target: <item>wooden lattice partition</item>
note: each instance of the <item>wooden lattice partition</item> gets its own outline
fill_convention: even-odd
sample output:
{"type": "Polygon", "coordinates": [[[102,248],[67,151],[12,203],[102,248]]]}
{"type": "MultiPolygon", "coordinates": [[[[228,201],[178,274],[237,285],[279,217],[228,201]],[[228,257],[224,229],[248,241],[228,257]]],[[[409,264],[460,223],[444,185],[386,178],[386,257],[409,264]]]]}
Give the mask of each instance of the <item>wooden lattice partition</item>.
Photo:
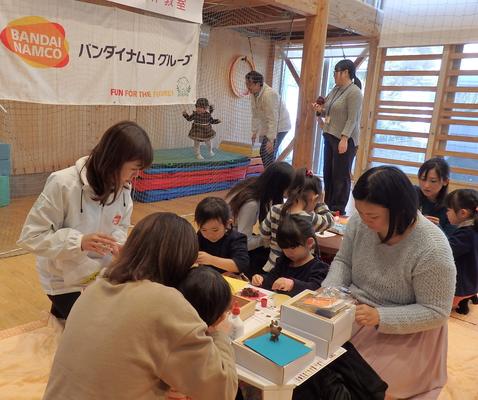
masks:
{"type": "Polygon", "coordinates": [[[394,49],[379,49],[372,93],[368,107],[370,111],[368,121],[363,127],[362,133],[365,137],[365,152],[358,166],[360,171],[370,166],[381,164],[397,165],[414,177],[418,168],[426,159],[436,156],[444,156],[451,166],[452,178],[455,183],[461,186],[478,187],[478,70],[471,65],[478,65],[478,53],[468,51],[474,45],[449,45],[424,48],[394,49]]]}

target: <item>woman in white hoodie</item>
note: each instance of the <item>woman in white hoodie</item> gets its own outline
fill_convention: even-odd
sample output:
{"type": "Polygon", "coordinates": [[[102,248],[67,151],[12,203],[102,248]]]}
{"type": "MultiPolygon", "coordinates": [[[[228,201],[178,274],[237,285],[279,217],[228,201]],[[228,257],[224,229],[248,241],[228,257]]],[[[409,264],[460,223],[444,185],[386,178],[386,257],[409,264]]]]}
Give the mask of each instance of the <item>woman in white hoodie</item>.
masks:
{"type": "Polygon", "coordinates": [[[131,180],[138,175],[139,171],[150,166],[153,159],[153,150],[147,133],[135,123],[130,121],[124,121],[111,126],[103,135],[100,141],[88,156],[80,158],[74,166],[52,173],[49,177],[42,192],[29,212],[17,245],[37,255],[37,268],[40,278],[41,285],[52,302],[51,313],[56,317],[66,319],[74,303],[80,295],[82,289],[95,278],[99,271],[111,261],[112,255],[116,255],[126,238],[133,206],[131,195],[131,180]]]}

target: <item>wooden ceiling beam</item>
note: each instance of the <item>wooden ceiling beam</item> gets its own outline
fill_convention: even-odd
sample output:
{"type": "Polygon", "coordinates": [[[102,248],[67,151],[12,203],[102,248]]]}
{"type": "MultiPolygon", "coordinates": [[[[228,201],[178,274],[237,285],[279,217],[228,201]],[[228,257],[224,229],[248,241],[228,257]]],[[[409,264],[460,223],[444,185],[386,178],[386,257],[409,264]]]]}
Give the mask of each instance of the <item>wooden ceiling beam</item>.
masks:
{"type": "Polygon", "coordinates": [[[219,7],[225,11],[248,7],[258,7],[268,5],[273,6],[304,16],[311,16],[317,14],[317,5],[320,0],[211,0],[205,2],[204,7],[206,11],[207,11],[215,6],[219,9],[219,7]]]}
{"type": "Polygon", "coordinates": [[[270,4],[295,13],[304,16],[313,16],[317,14],[318,4],[320,0],[271,0],[270,4]]]}
{"type": "Polygon", "coordinates": [[[379,36],[383,18],[383,12],[365,3],[355,0],[335,0],[330,2],[330,9],[328,19],[328,23],[339,28],[365,36],[375,37],[379,36]]]}

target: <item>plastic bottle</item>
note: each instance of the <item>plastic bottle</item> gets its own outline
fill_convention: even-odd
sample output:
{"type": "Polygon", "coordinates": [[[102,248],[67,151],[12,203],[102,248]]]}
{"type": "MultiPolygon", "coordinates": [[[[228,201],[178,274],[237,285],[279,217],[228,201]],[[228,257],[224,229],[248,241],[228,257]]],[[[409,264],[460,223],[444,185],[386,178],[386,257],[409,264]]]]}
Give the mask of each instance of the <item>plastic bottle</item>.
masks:
{"type": "Polygon", "coordinates": [[[244,323],[240,317],[240,309],[237,301],[235,301],[231,311],[230,320],[231,328],[230,337],[233,341],[234,340],[244,335],[244,323]]]}
{"type": "Polygon", "coordinates": [[[339,223],[340,221],[340,211],[335,211],[334,214],[334,221],[335,223],[339,223]]]}

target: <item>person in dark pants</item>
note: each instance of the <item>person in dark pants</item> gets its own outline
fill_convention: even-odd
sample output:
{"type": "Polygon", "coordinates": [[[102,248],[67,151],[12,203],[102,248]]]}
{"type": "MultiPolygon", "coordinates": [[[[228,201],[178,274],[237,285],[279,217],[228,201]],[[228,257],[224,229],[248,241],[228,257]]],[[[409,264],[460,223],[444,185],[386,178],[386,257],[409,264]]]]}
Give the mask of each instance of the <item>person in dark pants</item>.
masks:
{"type": "Polygon", "coordinates": [[[27,217],[17,244],[35,255],[41,286],[52,303],[51,312],[56,318],[67,319],[73,305],[80,296],[82,289],[94,281],[100,270],[111,262],[112,256],[116,256],[126,239],[133,207],[131,196],[131,180],[137,176],[141,170],[150,166],[153,160],[153,150],[147,132],[133,121],[121,121],[108,128],[89,156],[82,157],[71,167],[52,173],[49,177],[42,192],[31,209],[27,217]]]}
{"type": "Polygon", "coordinates": [[[256,71],[251,71],[246,76],[246,86],[251,94],[251,109],[252,113],[251,128],[252,132],[251,139],[253,144],[257,139],[261,141],[260,155],[265,169],[274,162],[277,156],[277,152],[281,142],[291,127],[290,117],[288,112],[278,93],[264,82],[264,76],[256,71]]]}
{"type": "Polygon", "coordinates": [[[362,105],[361,82],[356,76],[356,69],[353,61],[345,59],[337,63],[334,70],[335,86],[325,99],[325,103],[314,103],[313,107],[316,112],[320,125],[324,133],[324,172],[325,202],[332,211],[339,211],[343,216],[350,195],[351,177],[351,171],[353,160],[355,156],[359,142],[359,125],[362,105]]]}
{"type": "Polygon", "coordinates": [[[351,185],[351,171],[353,160],[357,151],[357,147],[350,137],[347,142],[347,149],[345,153],[340,153],[338,148],[341,140],[330,134],[324,132],[324,168],[323,172],[325,196],[325,203],[334,211],[339,211],[341,215],[345,215],[345,208],[348,201],[351,185]]]}
{"type": "Polygon", "coordinates": [[[265,135],[263,138],[261,143],[260,152],[261,159],[265,168],[272,164],[276,160],[279,147],[284,138],[288,132],[286,131],[284,132],[278,132],[275,140],[271,141],[265,135]],[[269,151],[270,147],[270,143],[273,143],[273,151],[271,152],[269,151]]]}

